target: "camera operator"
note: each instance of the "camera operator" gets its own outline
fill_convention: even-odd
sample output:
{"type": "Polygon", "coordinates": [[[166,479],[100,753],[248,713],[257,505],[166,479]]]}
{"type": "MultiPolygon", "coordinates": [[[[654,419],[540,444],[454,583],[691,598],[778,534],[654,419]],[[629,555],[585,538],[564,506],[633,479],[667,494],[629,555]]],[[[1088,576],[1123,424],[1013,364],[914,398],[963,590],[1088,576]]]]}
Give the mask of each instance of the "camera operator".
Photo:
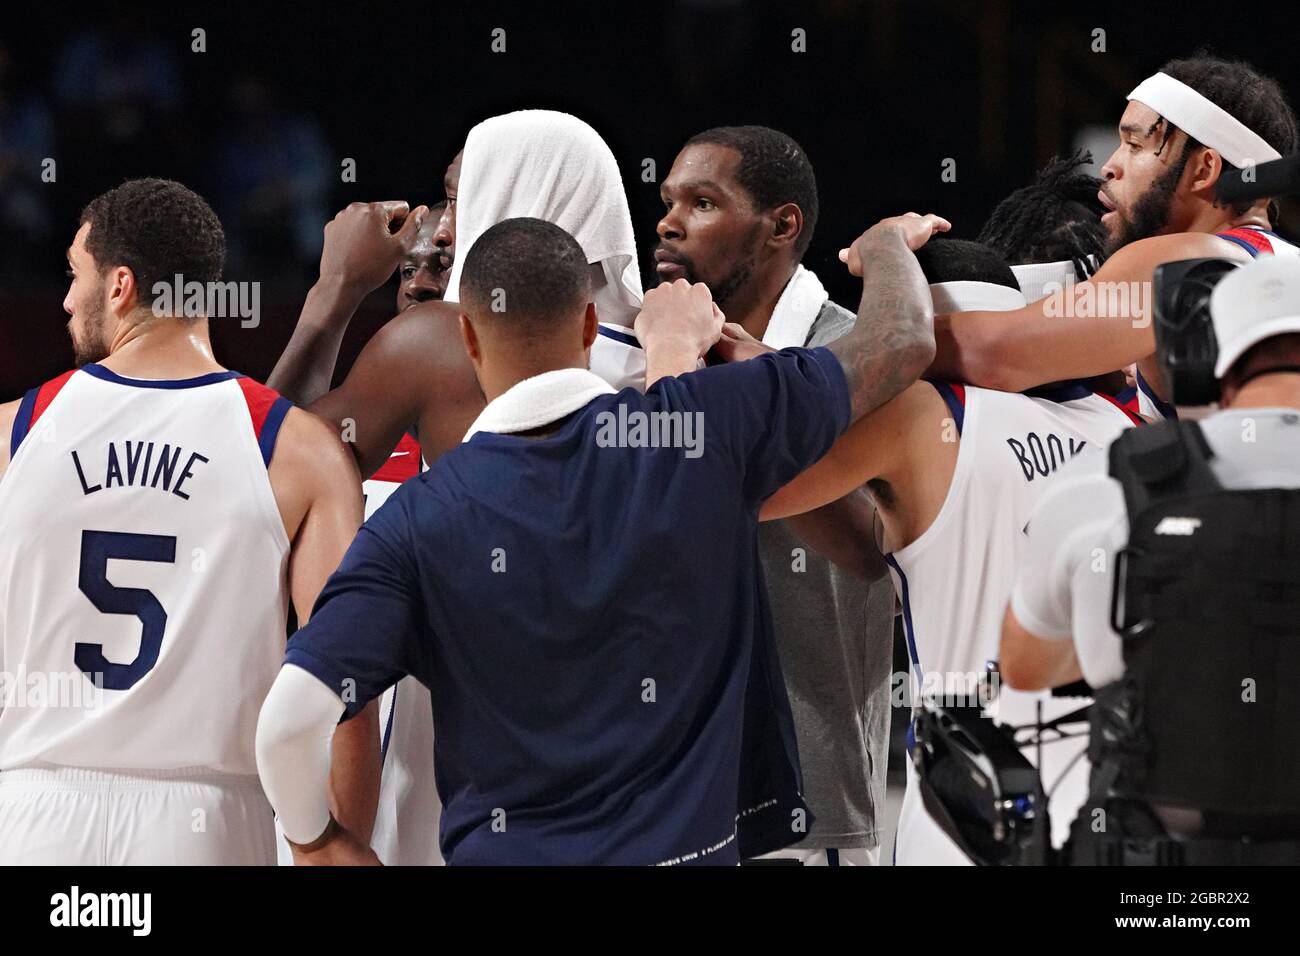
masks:
{"type": "Polygon", "coordinates": [[[1198,423],[1171,421],[1125,432],[1104,456],[1099,448],[1085,451],[1043,496],[1026,531],[1029,538],[1003,625],[1000,659],[1003,680],[1013,688],[1032,691],[1085,679],[1096,691],[1089,752],[1092,771],[1089,799],[1075,819],[1068,856],[1074,864],[1300,863],[1300,690],[1300,473],[1300,256],[1263,256],[1237,269],[1217,260],[1169,264],[1186,275],[1216,267],[1221,275],[1209,296],[1188,294],[1188,287],[1155,292],[1170,307],[1156,320],[1160,360],[1180,405],[1219,399],[1220,410],[1198,423]]]}

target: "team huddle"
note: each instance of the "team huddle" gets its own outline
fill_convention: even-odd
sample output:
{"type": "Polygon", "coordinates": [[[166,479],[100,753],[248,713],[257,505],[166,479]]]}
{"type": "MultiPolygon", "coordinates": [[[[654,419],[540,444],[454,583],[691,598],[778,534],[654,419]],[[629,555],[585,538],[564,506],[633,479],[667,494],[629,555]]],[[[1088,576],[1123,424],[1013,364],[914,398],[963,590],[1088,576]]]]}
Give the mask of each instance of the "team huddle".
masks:
{"type": "MultiPolygon", "coordinates": [[[[899,617],[909,657],[908,704],[964,696],[1000,662],[995,719],[1019,727],[1065,715],[1124,676],[1119,637],[1110,628],[1110,578],[1089,573],[1089,559],[1123,549],[1128,525],[1104,452],[1129,432],[1176,419],[1147,294],[1114,299],[1112,288],[1149,287],[1163,265],[1221,259],[1229,271],[1212,298],[1222,410],[1202,425],[1222,485],[1300,489],[1300,249],[1276,235],[1276,202],[1216,198],[1222,176],[1298,152],[1296,119],[1277,85],[1245,64],[1201,56],[1172,62],[1134,88],[1118,122],[1120,144],[1094,179],[1078,157],[1056,161],[994,208],[975,241],[953,239],[942,215],[907,213],[875,223],[839,253],[862,293],[854,311],[837,305],[804,262],[821,201],[811,161],[791,137],[763,126],[715,127],[688,139],[662,183],[652,288],[643,291],[636,238],[617,159],[592,126],[569,114],[531,109],[481,121],[447,168],[439,204],[354,203],[326,224],[321,274],[266,385],[221,366],[208,338],[210,320],[158,306],[158,285],[221,282],[225,247],[221,223],[203,199],[176,181],[133,179],[89,202],[69,248],[68,316],[76,367],[0,408],[0,758],[0,864],[729,864],[764,856],[822,865],[928,864],[972,862],[926,805],[913,759],[896,834],[884,831],[884,782],[890,719],[910,721],[891,684],[894,617],[899,617]],[[353,313],[397,272],[397,310],[332,389],[340,344],[353,313]],[[1242,453],[1232,447],[1245,419],[1262,434],[1242,453]]],[[[1032,755],[1050,801],[1053,844],[1065,846],[1094,792],[1086,737],[1069,737],[1032,755]]]]}

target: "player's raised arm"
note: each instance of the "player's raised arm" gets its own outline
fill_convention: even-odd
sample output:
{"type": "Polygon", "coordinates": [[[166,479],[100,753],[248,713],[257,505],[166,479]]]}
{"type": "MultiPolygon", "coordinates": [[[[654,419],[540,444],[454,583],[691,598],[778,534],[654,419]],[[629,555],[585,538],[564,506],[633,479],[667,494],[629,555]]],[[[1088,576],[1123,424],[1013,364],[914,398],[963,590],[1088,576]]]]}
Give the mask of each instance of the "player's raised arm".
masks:
{"type": "Polygon", "coordinates": [[[847,379],[851,401],[850,421],[856,420],[884,404],[914,382],[934,356],[932,300],[926,280],[913,254],[937,232],[947,231],[951,225],[939,216],[910,214],[885,219],[865,231],[841,257],[853,275],[863,277],[863,289],[853,330],[826,346],[839,360],[847,379]]]}
{"type": "Polygon", "coordinates": [[[1141,239],[1116,251],[1090,280],[1065,287],[1061,293],[1047,296],[1019,310],[1002,312],[964,312],[935,317],[936,358],[928,373],[932,376],[1016,393],[1046,383],[1103,374],[1139,362],[1145,378],[1154,384],[1160,380],[1151,360],[1155,349],[1152,308],[1153,271],[1164,262],[1203,257],[1247,258],[1212,234],[1182,234],[1141,239]]]}
{"type": "Polygon", "coordinates": [[[875,581],[887,574],[887,566],[875,539],[876,509],[864,489],[856,488],[837,500],[808,512],[790,516],[789,526],[800,539],[836,565],[863,581],[875,581]]]}
{"type": "Polygon", "coordinates": [[[300,405],[305,407],[329,391],[341,343],[351,318],[367,295],[387,282],[415,238],[429,209],[422,205],[411,211],[404,201],[366,203],[353,202],[325,226],[319,278],[307,296],[292,337],[266,384],[300,405]]]}
{"type": "Polygon", "coordinates": [[[342,384],[310,405],[311,412],[337,425],[340,434],[354,454],[363,478],[368,478],[384,463],[405,433],[419,423],[419,439],[428,461],[457,444],[485,404],[458,332],[458,307],[449,303],[425,302],[408,309],[385,325],[365,346],[342,384]],[[436,421],[421,420],[423,410],[436,405],[436,421]]]}
{"type": "Polygon", "coordinates": [[[918,382],[874,412],[851,425],[822,458],[766,500],[760,512],[761,520],[772,520],[806,513],[836,500],[875,478],[891,477],[894,469],[907,460],[919,443],[932,441],[942,424],[937,420],[933,429],[916,427],[933,411],[933,388],[926,383],[918,382]]]}

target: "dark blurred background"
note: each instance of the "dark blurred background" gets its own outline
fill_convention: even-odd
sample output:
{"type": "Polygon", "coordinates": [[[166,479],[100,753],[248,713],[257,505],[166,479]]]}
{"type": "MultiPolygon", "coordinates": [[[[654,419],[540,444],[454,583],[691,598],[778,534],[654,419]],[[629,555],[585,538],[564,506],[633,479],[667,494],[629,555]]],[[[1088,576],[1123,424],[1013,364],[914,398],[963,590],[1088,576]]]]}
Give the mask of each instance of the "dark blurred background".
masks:
{"type": "MultiPolygon", "coordinates": [[[[634,4],[537,3],[275,4],[158,9],[136,4],[39,5],[0,27],[0,400],[8,400],[71,363],[63,316],[64,256],[82,204],[127,177],[176,177],[205,195],[223,217],[231,253],[226,277],[261,282],[262,324],[246,330],[234,320],[213,323],[219,360],[263,379],[278,357],[316,270],[323,223],[349,201],[395,198],[428,203],[440,200],[442,171],[475,121],[522,106],[575,112],[604,134],[623,168],[644,264],[653,245],[659,185],[641,181],[642,160],[652,158],[662,179],[685,138],[711,125],[760,123],[786,130],[804,145],[818,173],[823,212],[807,261],[843,305],[855,306],[854,289],[834,253],[879,217],[911,209],[941,212],[971,239],[997,200],[1024,182],[1053,154],[1089,142],[1104,161],[1127,91],[1167,59],[1207,46],[1220,55],[1243,57],[1298,95],[1297,22],[1292,10],[1207,4],[1053,6],[1022,0],[964,3],[935,0],[821,0],[797,4],[757,0],[669,0],[634,4]],[[806,53],[791,52],[793,29],[806,30],[806,53]],[[506,30],[506,53],[490,50],[495,27],[506,30]],[[341,182],[343,159],[356,161],[356,183],[341,182]],[[956,160],[956,182],[941,181],[942,162],[956,160]],[[41,181],[42,161],[55,160],[55,182],[41,181]],[[192,52],[194,29],[205,30],[206,52],[192,52]],[[1097,29],[1105,31],[1105,52],[1093,52],[1097,29]]],[[[339,373],[392,309],[392,286],[372,296],[350,331],[339,373]]]]}

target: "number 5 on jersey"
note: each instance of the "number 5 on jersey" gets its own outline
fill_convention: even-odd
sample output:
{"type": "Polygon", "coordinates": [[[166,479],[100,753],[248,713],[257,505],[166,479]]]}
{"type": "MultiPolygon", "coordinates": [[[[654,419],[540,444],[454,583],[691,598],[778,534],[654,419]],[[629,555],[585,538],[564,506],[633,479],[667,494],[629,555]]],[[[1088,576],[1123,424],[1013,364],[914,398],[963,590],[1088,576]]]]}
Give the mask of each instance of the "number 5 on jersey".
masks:
{"type": "Polygon", "coordinates": [[[176,538],[172,536],[86,530],[82,534],[79,588],[102,614],[133,614],[141,620],[142,628],[139,650],[134,660],[126,664],[111,662],[103,655],[103,644],[76,642],[74,659],[77,667],[106,689],[127,690],[136,684],[157,662],[167,622],[167,613],[153,593],[145,589],[116,587],[107,580],[107,564],[110,559],[175,563],[176,538]]]}

